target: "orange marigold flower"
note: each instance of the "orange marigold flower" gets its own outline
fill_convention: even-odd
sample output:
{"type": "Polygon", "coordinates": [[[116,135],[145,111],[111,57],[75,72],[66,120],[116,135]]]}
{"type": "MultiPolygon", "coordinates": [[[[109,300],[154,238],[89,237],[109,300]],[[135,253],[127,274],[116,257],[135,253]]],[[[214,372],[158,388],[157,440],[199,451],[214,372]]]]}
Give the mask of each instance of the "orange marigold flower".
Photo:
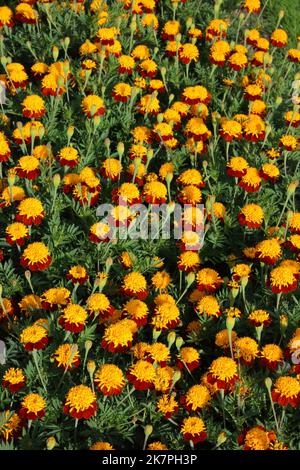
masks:
{"type": "Polygon", "coordinates": [[[45,244],[41,242],[35,242],[30,244],[29,244],[22,254],[20,261],[21,265],[25,268],[27,268],[31,271],[39,271],[46,270],[50,265],[52,261],[49,251],[45,244]]]}
{"type": "Polygon", "coordinates": [[[62,314],[59,318],[59,324],[66,330],[74,333],[78,333],[84,330],[88,315],[84,308],[77,304],[69,303],[64,309],[62,314]]]}
{"type": "Polygon", "coordinates": [[[155,368],[152,364],[147,361],[143,360],[139,360],[134,364],[130,367],[127,373],[127,378],[130,383],[132,383],[136,390],[145,390],[152,389],[154,386],[156,372],[155,368]]]}
{"type": "Polygon", "coordinates": [[[115,395],[119,395],[122,391],[125,385],[125,381],[124,376],[122,370],[118,366],[111,364],[103,364],[98,371],[97,370],[94,376],[94,381],[96,386],[100,392],[107,396],[115,395]]]}
{"type": "Polygon", "coordinates": [[[15,393],[25,386],[26,380],[26,378],[21,369],[17,368],[10,368],[4,373],[2,381],[2,385],[3,387],[9,389],[10,393],[15,393]]]}
{"type": "Polygon", "coordinates": [[[32,393],[25,396],[21,403],[21,408],[19,412],[19,416],[24,419],[30,420],[32,421],[44,417],[45,415],[46,402],[42,396],[36,393],[32,393]]]}
{"type": "Polygon", "coordinates": [[[213,293],[214,292],[218,289],[219,289],[223,282],[222,278],[219,275],[214,269],[208,268],[204,268],[199,271],[198,272],[196,277],[197,281],[197,286],[200,291],[204,291],[213,293]]]}
{"type": "Polygon", "coordinates": [[[278,345],[274,344],[266,344],[262,349],[260,353],[260,363],[262,366],[266,366],[267,368],[271,370],[275,370],[277,369],[279,365],[283,363],[283,354],[282,350],[278,345]]]}
{"type": "Polygon", "coordinates": [[[191,441],[195,444],[205,440],[207,437],[206,428],[204,423],[202,419],[198,417],[188,417],[183,420],[183,423],[181,428],[181,432],[185,441],[191,441]]]}
{"type": "Polygon", "coordinates": [[[254,362],[255,358],[258,357],[259,351],[257,342],[253,339],[249,337],[242,337],[235,340],[234,345],[234,354],[235,358],[239,359],[243,364],[250,365],[254,362]]]}
{"type": "Polygon", "coordinates": [[[207,379],[208,383],[212,385],[216,385],[218,389],[228,390],[239,379],[237,371],[237,363],[233,359],[225,357],[219,357],[213,361],[210,367],[208,372],[207,379]]]}
{"type": "Polygon", "coordinates": [[[288,376],[282,376],[277,379],[271,392],[273,401],[278,404],[285,407],[285,406],[290,405],[294,408],[300,404],[300,383],[296,378],[288,376]]]}
{"type": "Polygon", "coordinates": [[[256,228],[254,229],[260,228],[264,219],[264,214],[263,210],[259,205],[255,204],[246,204],[241,210],[238,216],[239,223],[244,226],[245,225],[249,228],[256,228]]]}
{"type": "Polygon", "coordinates": [[[77,368],[80,364],[80,357],[77,345],[73,344],[66,343],[59,346],[55,351],[53,355],[53,358],[58,367],[67,370],[73,368],[77,368]]]}
{"type": "Polygon", "coordinates": [[[190,387],[184,396],[180,399],[181,404],[190,412],[196,412],[203,409],[209,404],[211,397],[210,393],[207,387],[203,385],[195,385],[190,387]]]}
{"type": "Polygon", "coordinates": [[[63,409],[64,413],[69,415],[76,419],[89,419],[94,416],[97,410],[97,406],[96,397],[95,393],[92,391],[90,387],[81,384],[73,387],[68,391],[63,409]]]}
{"type": "Polygon", "coordinates": [[[298,285],[297,279],[295,275],[289,267],[279,266],[271,270],[270,274],[269,283],[273,293],[279,294],[280,293],[288,293],[293,291],[297,289],[297,283],[298,285]]]}

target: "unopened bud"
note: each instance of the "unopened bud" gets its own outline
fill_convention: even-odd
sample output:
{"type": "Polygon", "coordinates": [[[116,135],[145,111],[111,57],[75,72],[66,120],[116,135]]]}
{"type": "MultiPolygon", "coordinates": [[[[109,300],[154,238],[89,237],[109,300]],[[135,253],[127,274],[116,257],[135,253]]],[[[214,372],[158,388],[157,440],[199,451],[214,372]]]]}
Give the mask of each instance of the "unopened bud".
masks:
{"type": "Polygon", "coordinates": [[[226,322],[226,328],[231,331],[233,330],[235,323],[235,318],[231,317],[227,317],[226,322]]]}
{"type": "Polygon", "coordinates": [[[90,340],[86,340],[85,343],[85,349],[87,355],[89,351],[92,348],[93,342],[90,340]]]}
{"type": "Polygon", "coordinates": [[[61,178],[59,174],[58,173],[54,175],[53,180],[53,184],[56,189],[59,187],[61,180],[61,178]]]}
{"type": "Polygon", "coordinates": [[[265,380],[265,384],[266,388],[270,391],[270,390],[272,386],[272,381],[270,377],[267,377],[265,380]]]}
{"type": "Polygon", "coordinates": [[[64,40],[64,45],[67,49],[69,47],[70,43],[70,38],[69,37],[65,37],[64,40]]]}
{"type": "Polygon", "coordinates": [[[67,136],[69,141],[69,143],[72,138],[74,133],[75,127],[73,126],[69,126],[67,130],[67,136]]]}
{"type": "Polygon", "coordinates": [[[187,274],[186,279],[187,283],[187,287],[189,287],[194,283],[195,279],[196,278],[195,273],[191,272],[187,274]]]}
{"type": "Polygon", "coordinates": [[[95,361],[91,360],[87,362],[87,369],[90,376],[93,376],[96,369],[96,366],[95,361]]]}
{"type": "Polygon", "coordinates": [[[178,338],[177,336],[176,343],[176,347],[179,352],[181,348],[184,343],[184,342],[183,338],[179,336],[178,338]]]}
{"type": "Polygon", "coordinates": [[[172,331],[168,334],[167,338],[168,344],[168,349],[170,350],[176,339],[176,333],[173,331],[172,331]]]}
{"type": "Polygon", "coordinates": [[[299,181],[297,180],[293,180],[295,181],[292,181],[289,185],[287,189],[287,194],[290,196],[295,193],[296,190],[299,184],[299,181]]]}
{"type": "Polygon", "coordinates": [[[55,440],[54,436],[51,436],[47,439],[46,444],[47,450],[51,450],[57,445],[56,438],[55,440]]]}
{"type": "Polygon", "coordinates": [[[52,55],[55,62],[56,62],[59,54],[59,50],[57,46],[53,46],[52,51],[52,55]]]}
{"type": "Polygon", "coordinates": [[[123,142],[119,142],[117,146],[117,151],[120,159],[121,157],[122,159],[122,157],[124,153],[125,147],[123,142]]]}
{"type": "Polygon", "coordinates": [[[151,425],[146,425],[144,428],[145,439],[146,438],[147,438],[152,434],[153,430],[153,426],[151,425]]]}

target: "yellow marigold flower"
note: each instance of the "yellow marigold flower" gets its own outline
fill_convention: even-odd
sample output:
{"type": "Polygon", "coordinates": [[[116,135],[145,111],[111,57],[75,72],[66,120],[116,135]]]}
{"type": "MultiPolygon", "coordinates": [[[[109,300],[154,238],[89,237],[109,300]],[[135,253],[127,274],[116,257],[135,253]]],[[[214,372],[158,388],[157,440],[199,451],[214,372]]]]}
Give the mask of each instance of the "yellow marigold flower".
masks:
{"type": "MultiPolygon", "coordinates": [[[[229,350],[230,346],[229,338],[229,334],[228,329],[223,329],[216,334],[215,340],[215,344],[219,347],[225,350],[229,350]]],[[[233,330],[231,332],[232,343],[234,343],[236,341],[237,337],[237,333],[233,330]]]]}
{"type": "Polygon", "coordinates": [[[278,365],[279,364],[283,362],[283,352],[281,348],[277,345],[275,344],[266,344],[262,349],[260,353],[261,361],[260,361],[262,365],[266,365],[268,368],[272,370],[277,369],[278,365]]]}
{"type": "Polygon", "coordinates": [[[42,302],[42,307],[46,309],[47,310],[55,310],[60,306],[64,306],[68,303],[70,299],[70,295],[71,295],[69,290],[63,287],[59,287],[57,288],[51,288],[44,292],[41,298],[42,302]]]}
{"type": "Polygon", "coordinates": [[[153,285],[155,289],[163,290],[167,288],[171,281],[171,278],[169,274],[165,271],[159,271],[153,275],[151,279],[152,285],[153,285]]]}
{"type": "Polygon", "coordinates": [[[209,268],[206,268],[199,270],[196,277],[197,281],[197,286],[200,291],[214,292],[220,287],[223,282],[223,281],[219,275],[214,269],[209,268]]]}
{"type": "Polygon", "coordinates": [[[179,255],[177,264],[179,269],[185,272],[190,272],[195,270],[199,267],[200,263],[200,257],[198,253],[194,251],[185,251],[179,255]]]}
{"type": "Polygon", "coordinates": [[[256,357],[258,356],[259,352],[258,346],[257,342],[253,339],[249,337],[241,337],[243,338],[239,338],[234,342],[234,346],[235,356],[237,358],[245,364],[248,365],[252,364],[256,357]]]}
{"type": "Polygon", "coordinates": [[[200,315],[205,315],[209,317],[219,317],[221,314],[221,310],[217,298],[211,295],[206,295],[208,296],[205,296],[198,302],[196,306],[196,310],[199,314],[200,315]]]}
{"type": "Polygon", "coordinates": [[[42,418],[45,414],[46,401],[43,397],[36,393],[32,393],[25,396],[21,403],[21,408],[19,414],[20,418],[25,418],[30,420],[34,420],[40,418],[42,418]]]}
{"type": "Polygon", "coordinates": [[[9,441],[15,436],[17,436],[22,426],[21,419],[16,412],[13,412],[13,413],[9,410],[5,410],[4,413],[4,420],[0,427],[0,436],[5,442],[9,441]]]}
{"type": "Polygon", "coordinates": [[[97,49],[96,45],[92,43],[88,38],[80,47],[79,49],[80,55],[86,55],[95,53],[97,50],[97,49]]]}
{"type": "Polygon", "coordinates": [[[45,244],[41,242],[35,242],[28,245],[24,251],[20,261],[21,265],[25,268],[27,268],[33,271],[39,271],[47,269],[51,263],[52,259],[50,255],[49,251],[45,244]]]}
{"type": "Polygon", "coordinates": [[[166,365],[166,363],[170,361],[170,352],[168,348],[165,344],[157,342],[149,346],[148,351],[149,357],[152,361],[160,364],[161,365],[166,365]]]}
{"type": "Polygon", "coordinates": [[[13,11],[9,8],[7,6],[4,6],[0,7],[0,27],[2,28],[3,26],[12,27],[13,25],[13,11]]]}
{"type": "Polygon", "coordinates": [[[286,406],[289,404],[293,407],[299,406],[300,400],[300,382],[296,378],[288,376],[282,376],[277,379],[271,392],[273,401],[277,403],[282,406],[286,406]]]}
{"type": "Polygon", "coordinates": [[[262,325],[268,326],[269,325],[271,321],[269,313],[265,310],[261,309],[257,309],[250,313],[248,317],[248,321],[254,325],[258,327],[262,325]]]}
{"type": "Polygon", "coordinates": [[[95,413],[97,409],[96,394],[92,391],[90,387],[81,384],[73,387],[67,392],[64,408],[64,413],[69,414],[76,419],[88,419],[92,417],[95,413]]]}
{"type": "Polygon", "coordinates": [[[235,384],[238,379],[237,367],[237,363],[233,359],[226,357],[219,357],[212,362],[209,368],[207,379],[211,385],[217,385],[218,389],[227,389],[231,386],[235,384]]]}
{"type": "Polygon", "coordinates": [[[195,444],[202,441],[206,439],[207,435],[206,432],[206,428],[204,423],[202,419],[198,417],[188,417],[183,420],[183,423],[180,431],[183,436],[184,440],[191,441],[195,444]]]}
{"type": "Polygon", "coordinates": [[[21,311],[27,315],[31,314],[34,310],[37,310],[42,309],[41,298],[38,296],[34,294],[30,294],[25,296],[24,296],[18,305],[19,305],[21,311]]]}
{"type": "Polygon", "coordinates": [[[168,450],[167,446],[159,441],[154,441],[148,445],[147,450],[154,450],[152,451],[161,450],[168,450]]]}
{"type": "Polygon", "coordinates": [[[195,412],[201,410],[209,404],[211,397],[210,393],[207,387],[203,385],[195,385],[190,387],[186,393],[184,397],[184,405],[189,412],[195,412]]]}
{"type": "Polygon", "coordinates": [[[156,368],[156,375],[154,381],[154,387],[157,392],[167,393],[169,391],[172,384],[173,379],[174,371],[172,367],[166,366],[160,367],[160,366],[156,368]]]}
{"type": "Polygon", "coordinates": [[[150,57],[150,53],[149,48],[145,45],[137,45],[133,50],[131,54],[134,59],[139,60],[145,60],[149,58],[150,57]]]}
{"type": "Polygon", "coordinates": [[[248,13],[259,13],[261,6],[260,0],[245,0],[243,4],[243,8],[245,8],[248,13]]]}
{"type": "Polygon", "coordinates": [[[67,331],[78,333],[84,329],[88,316],[87,312],[84,308],[77,304],[69,303],[64,309],[62,314],[59,319],[59,324],[67,331]]]}
{"type": "Polygon", "coordinates": [[[78,350],[78,349],[75,344],[61,344],[56,350],[53,355],[53,358],[58,366],[59,367],[63,367],[61,368],[68,369],[74,367],[78,367],[80,363],[80,356],[78,350]]]}
{"type": "Polygon", "coordinates": [[[89,450],[94,451],[102,451],[100,450],[106,451],[115,450],[114,448],[109,442],[97,441],[89,448],[89,450]]]}
{"type": "Polygon", "coordinates": [[[261,226],[264,219],[264,214],[263,210],[259,205],[251,203],[244,206],[241,210],[238,216],[239,222],[241,225],[245,225],[249,227],[250,228],[258,228],[261,226]]]}
{"type": "Polygon", "coordinates": [[[37,95],[29,95],[22,101],[23,113],[24,116],[30,118],[38,118],[42,117],[45,113],[46,112],[45,107],[45,103],[43,99],[39,96],[37,95]]]}
{"type": "Polygon", "coordinates": [[[279,266],[271,270],[270,275],[270,285],[273,293],[287,293],[293,291],[297,289],[297,279],[293,271],[288,267],[283,266],[279,266]]]}
{"type": "Polygon", "coordinates": [[[137,326],[136,322],[128,319],[120,320],[113,324],[108,326],[105,330],[101,344],[103,348],[104,348],[111,352],[123,352],[130,348],[132,344],[134,335],[137,330],[137,326]]]}
{"type": "Polygon", "coordinates": [[[189,169],[185,171],[178,177],[177,182],[180,184],[184,185],[184,186],[192,184],[192,185],[200,187],[203,186],[203,179],[201,174],[198,170],[194,169],[189,169]]]}
{"type": "Polygon", "coordinates": [[[138,108],[142,114],[158,114],[160,109],[160,103],[156,96],[155,96],[151,94],[148,94],[143,96],[140,100],[138,104],[138,108]]]}
{"type": "Polygon", "coordinates": [[[117,395],[121,393],[124,387],[125,383],[124,376],[122,370],[118,366],[111,364],[103,364],[98,371],[97,370],[94,376],[94,381],[99,391],[108,396],[113,395],[117,395]]]}
{"type": "Polygon", "coordinates": [[[232,270],[233,278],[236,281],[244,280],[248,280],[249,277],[251,273],[251,268],[249,265],[240,263],[234,266],[232,270]]]}
{"type": "Polygon", "coordinates": [[[226,315],[231,318],[239,318],[241,317],[241,313],[240,309],[239,309],[235,307],[230,307],[225,310],[226,315]]]}
{"type": "Polygon", "coordinates": [[[297,140],[294,136],[290,135],[284,135],[284,136],[280,138],[279,145],[280,146],[285,148],[285,150],[292,151],[294,151],[297,147],[297,140]]]}
{"type": "Polygon", "coordinates": [[[82,101],[81,105],[84,113],[90,118],[103,115],[105,112],[104,102],[103,102],[102,98],[96,95],[87,95],[82,101]]]}
{"type": "Polygon", "coordinates": [[[177,306],[172,303],[166,302],[157,306],[153,315],[151,323],[154,329],[159,330],[164,330],[174,328],[179,324],[180,320],[180,312],[177,306]]]}
{"type": "Polygon", "coordinates": [[[153,387],[154,382],[156,374],[156,369],[152,364],[147,361],[143,360],[139,360],[129,368],[127,375],[129,382],[132,383],[137,390],[145,390],[153,387]]]}
{"type": "Polygon", "coordinates": [[[25,239],[29,237],[29,231],[25,224],[18,222],[16,222],[11,224],[7,227],[5,231],[6,235],[6,240],[9,244],[13,244],[15,243],[19,246],[20,246],[24,245],[25,239]]]}
{"type": "Polygon", "coordinates": [[[271,239],[260,241],[256,246],[256,255],[258,259],[262,262],[273,265],[274,264],[279,260],[282,255],[282,252],[280,244],[277,238],[271,238],[271,239]]]}
{"type": "Polygon", "coordinates": [[[26,378],[22,370],[18,368],[10,368],[3,374],[2,383],[2,384],[4,388],[8,388],[11,393],[15,393],[19,390],[25,385],[26,379],[26,378]]]}
{"type": "Polygon", "coordinates": [[[199,51],[196,45],[195,45],[191,43],[186,43],[181,46],[179,50],[179,58],[182,63],[187,64],[191,63],[192,61],[197,62],[199,59],[199,51]]]}
{"type": "Polygon", "coordinates": [[[158,409],[156,410],[163,414],[165,418],[169,418],[178,411],[178,403],[174,397],[173,395],[164,394],[161,398],[158,399],[156,408],[158,409]]]}
{"type": "Polygon", "coordinates": [[[145,278],[141,273],[137,272],[132,272],[124,276],[122,289],[124,294],[130,296],[137,296],[140,300],[144,300],[144,299],[148,294],[147,287],[147,283],[145,278]]]}

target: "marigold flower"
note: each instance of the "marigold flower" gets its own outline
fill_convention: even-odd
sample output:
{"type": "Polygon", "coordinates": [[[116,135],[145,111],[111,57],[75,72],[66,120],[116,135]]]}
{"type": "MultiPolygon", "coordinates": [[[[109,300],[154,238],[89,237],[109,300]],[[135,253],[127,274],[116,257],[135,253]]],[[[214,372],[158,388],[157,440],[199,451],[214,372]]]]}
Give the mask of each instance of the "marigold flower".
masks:
{"type": "Polygon", "coordinates": [[[24,198],[20,203],[18,207],[18,212],[16,216],[16,220],[26,225],[39,225],[45,216],[45,212],[42,204],[40,200],[35,198],[24,198]]]}
{"type": "Polygon", "coordinates": [[[285,150],[290,151],[294,151],[297,147],[297,140],[294,136],[290,135],[284,135],[284,136],[280,138],[279,145],[280,147],[284,147],[285,150]]]}
{"type": "Polygon", "coordinates": [[[221,314],[221,310],[217,298],[211,295],[205,295],[200,299],[195,308],[195,309],[199,315],[205,315],[208,317],[219,317],[221,314]]]}
{"type": "Polygon", "coordinates": [[[2,381],[2,385],[3,387],[9,389],[10,393],[15,393],[25,386],[26,380],[26,378],[22,370],[18,368],[10,368],[4,373],[2,381]]]}
{"type": "Polygon", "coordinates": [[[164,25],[161,35],[164,40],[173,41],[175,40],[175,36],[179,33],[181,29],[180,24],[178,21],[174,20],[168,20],[164,25]]]}
{"type": "Polygon", "coordinates": [[[131,56],[125,55],[121,55],[118,59],[119,66],[118,71],[120,74],[124,74],[126,73],[129,75],[131,75],[135,66],[135,62],[133,58],[131,56]]]}
{"type": "Polygon", "coordinates": [[[24,156],[19,159],[18,164],[16,168],[16,172],[17,174],[20,178],[24,178],[29,180],[33,180],[37,178],[40,174],[39,164],[39,160],[35,157],[31,156],[24,156]]]}
{"type": "Polygon", "coordinates": [[[172,329],[177,327],[180,321],[180,312],[175,303],[163,302],[155,308],[153,318],[152,316],[151,324],[155,330],[165,330],[172,329]]]}
{"type": "Polygon", "coordinates": [[[113,446],[108,442],[98,441],[97,440],[89,449],[89,450],[94,451],[107,451],[114,450],[113,446]]]}
{"type": "Polygon", "coordinates": [[[235,340],[234,345],[234,354],[235,358],[239,359],[243,364],[250,365],[254,362],[255,358],[258,357],[259,351],[257,342],[253,339],[249,337],[242,337],[235,340]]]}
{"type": "Polygon", "coordinates": [[[82,384],[73,387],[68,391],[63,409],[64,413],[69,415],[76,419],[89,419],[94,416],[97,410],[96,396],[94,392],[87,386],[82,384]]]}
{"type": "Polygon", "coordinates": [[[202,419],[198,417],[188,417],[183,420],[183,423],[181,428],[181,432],[185,441],[191,441],[195,444],[205,440],[207,437],[206,428],[204,423],[202,419]]]}
{"type": "Polygon", "coordinates": [[[288,52],[288,57],[289,61],[295,63],[299,63],[300,61],[300,50],[298,49],[289,49],[288,52]]]}
{"type": "Polygon", "coordinates": [[[75,348],[73,344],[66,343],[59,346],[55,351],[53,355],[53,358],[58,367],[59,367],[65,370],[76,368],[80,365],[80,356],[77,348],[75,348]]]}
{"type": "Polygon", "coordinates": [[[299,234],[295,234],[295,235],[290,236],[285,244],[285,245],[293,251],[297,253],[300,251],[300,236],[299,234]]]}
{"type": "Polygon", "coordinates": [[[290,220],[289,221],[289,230],[293,233],[300,234],[300,212],[294,212],[292,215],[290,220]]]}
{"type": "Polygon", "coordinates": [[[269,326],[271,322],[270,314],[265,310],[261,309],[257,309],[250,313],[248,317],[248,321],[256,327],[265,326],[269,326]]]}
{"type": "Polygon", "coordinates": [[[130,367],[127,373],[127,378],[130,383],[132,383],[136,390],[146,390],[154,388],[154,382],[156,373],[155,368],[152,364],[147,361],[143,360],[139,360],[134,364],[130,367]]]}
{"type": "Polygon", "coordinates": [[[277,166],[271,163],[267,163],[263,164],[261,169],[259,172],[260,175],[264,180],[273,182],[274,183],[279,179],[280,173],[280,172],[277,166]]]}
{"type": "Polygon", "coordinates": [[[87,95],[82,101],[81,106],[83,110],[83,111],[87,116],[89,118],[94,118],[94,117],[103,115],[105,113],[105,109],[103,101],[99,96],[95,95],[87,95]]]}
{"type": "Polygon", "coordinates": [[[231,55],[228,60],[228,64],[230,68],[236,71],[239,71],[243,69],[247,66],[248,62],[248,58],[247,57],[244,53],[240,52],[236,52],[232,54],[231,55]]]}
{"type": "Polygon", "coordinates": [[[182,63],[186,64],[190,64],[192,61],[197,62],[199,59],[199,51],[196,45],[191,43],[186,43],[181,46],[179,50],[179,59],[182,63]]]}
{"type": "Polygon", "coordinates": [[[300,404],[300,383],[296,378],[287,376],[280,376],[276,381],[273,388],[271,393],[273,401],[278,404],[285,407],[285,406],[290,405],[294,408],[300,404]]]}
{"type": "Polygon", "coordinates": [[[18,222],[16,222],[8,225],[5,231],[6,233],[6,241],[11,245],[16,244],[19,246],[23,246],[24,244],[26,239],[29,238],[29,233],[28,229],[25,224],[18,222]]]}
{"type": "Polygon", "coordinates": [[[206,29],[206,38],[208,41],[212,41],[215,36],[217,39],[226,38],[227,33],[228,23],[225,21],[221,19],[214,19],[212,20],[211,20],[207,28],[206,29]]]}
{"type": "Polygon", "coordinates": [[[147,182],[144,186],[143,191],[143,197],[146,203],[151,204],[162,204],[166,202],[167,198],[167,187],[161,182],[157,181],[153,181],[148,183],[147,182]]]}
{"type": "Polygon", "coordinates": [[[186,393],[180,401],[189,412],[196,412],[204,408],[209,404],[211,397],[210,393],[207,387],[203,385],[195,385],[190,387],[186,393]]]}
{"type": "Polygon", "coordinates": [[[36,242],[29,244],[22,254],[20,261],[21,265],[25,268],[27,268],[31,271],[41,271],[47,269],[50,265],[52,261],[48,248],[41,242],[36,242]]]}
{"type": "Polygon", "coordinates": [[[238,140],[242,138],[242,127],[240,123],[236,121],[225,118],[224,117],[221,121],[220,126],[220,134],[224,139],[226,142],[230,142],[236,139],[238,140]]]}
{"type": "Polygon", "coordinates": [[[88,315],[84,308],[77,304],[69,303],[64,309],[62,314],[59,318],[59,324],[66,330],[74,333],[78,333],[84,330],[88,315]]]}
{"type": "Polygon", "coordinates": [[[43,308],[50,311],[54,311],[61,307],[65,306],[69,303],[70,299],[70,295],[71,295],[69,290],[63,287],[59,287],[57,288],[51,288],[44,292],[41,298],[42,305],[42,309],[43,308]]]}
{"type": "Polygon", "coordinates": [[[139,300],[144,300],[148,295],[147,285],[145,277],[141,273],[133,272],[126,275],[123,280],[122,293],[123,294],[130,297],[138,297],[139,300]]]}
{"type": "Polygon", "coordinates": [[[79,161],[79,156],[78,152],[75,148],[71,147],[65,147],[59,151],[57,158],[61,166],[67,166],[70,168],[72,168],[78,165],[79,161]]]}
{"type": "Polygon", "coordinates": [[[271,270],[270,275],[269,281],[272,292],[277,294],[282,293],[288,293],[293,291],[297,289],[297,285],[298,283],[294,273],[289,267],[279,266],[271,270]]]}
{"type": "Polygon", "coordinates": [[[199,268],[200,262],[200,258],[199,254],[194,251],[186,251],[179,255],[177,265],[180,270],[185,272],[189,272],[194,271],[198,268],[199,268]]]}
{"type": "Polygon", "coordinates": [[[112,94],[113,98],[118,102],[122,102],[125,103],[129,101],[131,96],[132,91],[132,87],[129,84],[125,83],[119,83],[114,86],[112,94]]]}
{"type": "Polygon", "coordinates": [[[256,168],[252,167],[248,167],[246,171],[245,175],[241,177],[239,184],[240,187],[244,189],[248,192],[254,192],[258,191],[261,186],[261,178],[259,172],[256,168]]]}
{"type": "Polygon", "coordinates": [[[22,423],[21,419],[16,412],[11,412],[11,410],[4,410],[4,422],[0,427],[0,439],[5,441],[6,442],[7,442],[17,437],[18,437],[22,427],[22,423]]]}
{"type": "Polygon", "coordinates": [[[177,402],[173,395],[164,394],[157,402],[156,408],[158,412],[162,413],[163,414],[165,419],[168,419],[178,412],[179,407],[177,402]]]}
{"type": "Polygon", "coordinates": [[[114,313],[114,309],[109,300],[107,296],[102,293],[92,293],[87,300],[87,311],[93,315],[98,314],[105,319],[114,313]]]}
{"type": "Polygon", "coordinates": [[[232,386],[234,385],[239,378],[237,371],[237,363],[233,359],[225,357],[219,357],[212,362],[210,366],[208,371],[207,380],[209,384],[216,385],[218,389],[228,390],[232,386]]]}
{"type": "Polygon", "coordinates": [[[241,178],[242,177],[246,174],[247,170],[249,167],[248,162],[242,157],[232,157],[228,163],[227,164],[227,172],[228,176],[233,176],[237,178],[241,178]]]}
{"type": "MultiPolygon", "coordinates": [[[[176,110],[176,106],[177,108],[178,111],[181,115],[180,108],[185,105],[183,104],[190,105],[205,104],[209,104],[211,100],[211,95],[206,88],[200,85],[199,85],[191,87],[187,87],[183,90],[182,95],[182,99],[183,103],[179,105],[179,102],[178,104],[174,103],[171,108],[176,110]]],[[[181,116],[185,118],[185,115],[181,116]]]]}
{"type": "Polygon", "coordinates": [[[279,48],[283,47],[287,44],[288,38],[288,36],[286,32],[282,29],[277,29],[272,32],[270,41],[273,46],[275,47],[279,47],[279,48]]]}
{"type": "Polygon", "coordinates": [[[271,370],[275,370],[277,369],[279,365],[283,363],[283,353],[281,349],[278,345],[274,344],[266,344],[262,349],[260,353],[260,363],[262,366],[266,366],[267,368],[271,370]]]}
{"type": "Polygon", "coordinates": [[[48,331],[44,327],[37,324],[28,327],[24,329],[21,333],[20,337],[20,341],[24,346],[25,350],[31,351],[35,350],[44,349],[47,345],[49,341],[48,335],[48,331]]]}
{"type": "Polygon", "coordinates": [[[129,349],[132,345],[133,339],[135,334],[137,330],[137,324],[132,320],[126,319],[121,320],[113,324],[108,326],[105,330],[101,344],[102,347],[110,352],[123,352],[129,349]]]}
{"type": "Polygon", "coordinates": [[[263,210],[259,205],[255,204],[248,204],[243,207],[238,215],[238,219],[240,224],[244,226],[245,225],[249,228],[255,229],[260,228],[264,219],[264,214],[263,210]]]}
{"type": "Polygon", "coordinates": [[[271,239],[260,241],[256,246],[256,254],[257,258],[260,262],[264,262],[264,263],[273,265],[274,264],[279,260],[282,255],[282,252],[280,244],[277,238],[271,238],[271,239]]]}
{"type": "Polygon", "coordinates": [[[266,429],[261,426],[256,426],[248,430],[247,430],[238,437],[238,444],[244,446],[243,449],[248,450],[265,451],[270,449],[271,444],[275,442],[276,436],[273,431],[268,432],[266,429]]]}
{"type": "MultiPolygon", "coordinates": [[[[216,346],[217,346],[226,351],[229,351],[230,347],[229,337],[229,333],[228,329],[225,329],[220,331],[216,334],[215,341],[216,346]]],[[[233,344],[236,341],[237,337],[237,333],[233,330],[231,332],[231,338],[233,344]]]]}
{"type": "Polygon", "coordinates": [[[125,385],[125,381],[124,376],[122,370],[118,366],[111,364],[103,364],[98,371],[97,370],[94,376],[94,380],[95,384],[100,392],[107,396],[115,395],[119,395],[122,391],[125,385]]]}
{"type": "Polygon", "coordinates": [[[160,109],[160,103],[154,93],[152,94],[147,94],[141,97],[140,101],[137,105],[137,109],[143,114],[151,114],[156,115],[159,113],[160,109]]]}
{"type": "Polygon", "coordinates": [[[200,291],[204,291],[212,293],[219,289],[223,282],[223,281],[219,275],[214,269],[208,268],[204,268],[199,271],[198,272],[196,276],[197,282],[197,287],[200,291]]]}
{"type": "Polygon", "coordinates": [[[14,24],[13,19],[13,11],[9,8],[7,6],[4,6],[0,7],[0,27],[6,26],[11,28],[14,24]]]}
{"type": "Polygon", "coordinates": [[[46,402],[43,397],[36,393],[32,393],[25,396],[21,403],[21,408],[19,412],[19,416],[23,419],[31,420],[31,421],[45,417],[45,412],[46,402]]]}
{"type": "Polygon", "coordinates": [[[37,95],[29,95],[24,99],[22,103],[23,111],[23,116],[30,118],[34,118],[35,119],[40,118],[44,115],[46,111],[45,107],[45,103],[43,99],[39,96],[37,95]]]}
{"type": "Polygon", "coordinates": [[[198,351],[195,348],[191,347],[184,347],[182,348],[181,348],[178,356],[176,362],[177,367],[179,367],[179,369],[184,369],[185,367],[191,372],[197,368],[199,367],[200,360],[200,356],[198,351]]]}
{"type": "Polygon", "coordinates": [[[77,283],[81,285],[87,282],[89,276],[86,270],[83,266],[77,265],[70,268],[66,276],[66,278],[72,282],[73,284],[77,284],[77,283]]]}

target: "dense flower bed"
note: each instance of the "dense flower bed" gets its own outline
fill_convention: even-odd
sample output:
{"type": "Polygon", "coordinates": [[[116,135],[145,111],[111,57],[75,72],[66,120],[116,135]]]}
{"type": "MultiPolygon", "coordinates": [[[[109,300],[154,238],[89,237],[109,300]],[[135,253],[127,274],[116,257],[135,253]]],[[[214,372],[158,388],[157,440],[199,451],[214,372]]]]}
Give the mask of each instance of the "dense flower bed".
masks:
{"type": "Polygon", "coordinates": [[[246,0],[228,8],[219,0],[115,0],[71,1],[29,0],[25,2],[12,1],[0,7],[1,102],[0,131],[0,247],[0,334],[1,342],[0,431],[1,449],[220,449],[299,449],[300,359],[300,316],[299,293],[300,264],[299,159],[299,37],[289,37],[282,25],[285,20],[283,10],[271,31],[267,21],[269,5],[266,0],[246,0]],[[132,205],[143,202],[149,215],[154,204],[165,204],[170,217],[179,203],[186,228],[179,240],[170,237],[119,239],[111,227],[131,228],[137,218],[132,205]],[[97,210],[103,203],[112,204],[106,223],[100,220],[97,210]]]}

